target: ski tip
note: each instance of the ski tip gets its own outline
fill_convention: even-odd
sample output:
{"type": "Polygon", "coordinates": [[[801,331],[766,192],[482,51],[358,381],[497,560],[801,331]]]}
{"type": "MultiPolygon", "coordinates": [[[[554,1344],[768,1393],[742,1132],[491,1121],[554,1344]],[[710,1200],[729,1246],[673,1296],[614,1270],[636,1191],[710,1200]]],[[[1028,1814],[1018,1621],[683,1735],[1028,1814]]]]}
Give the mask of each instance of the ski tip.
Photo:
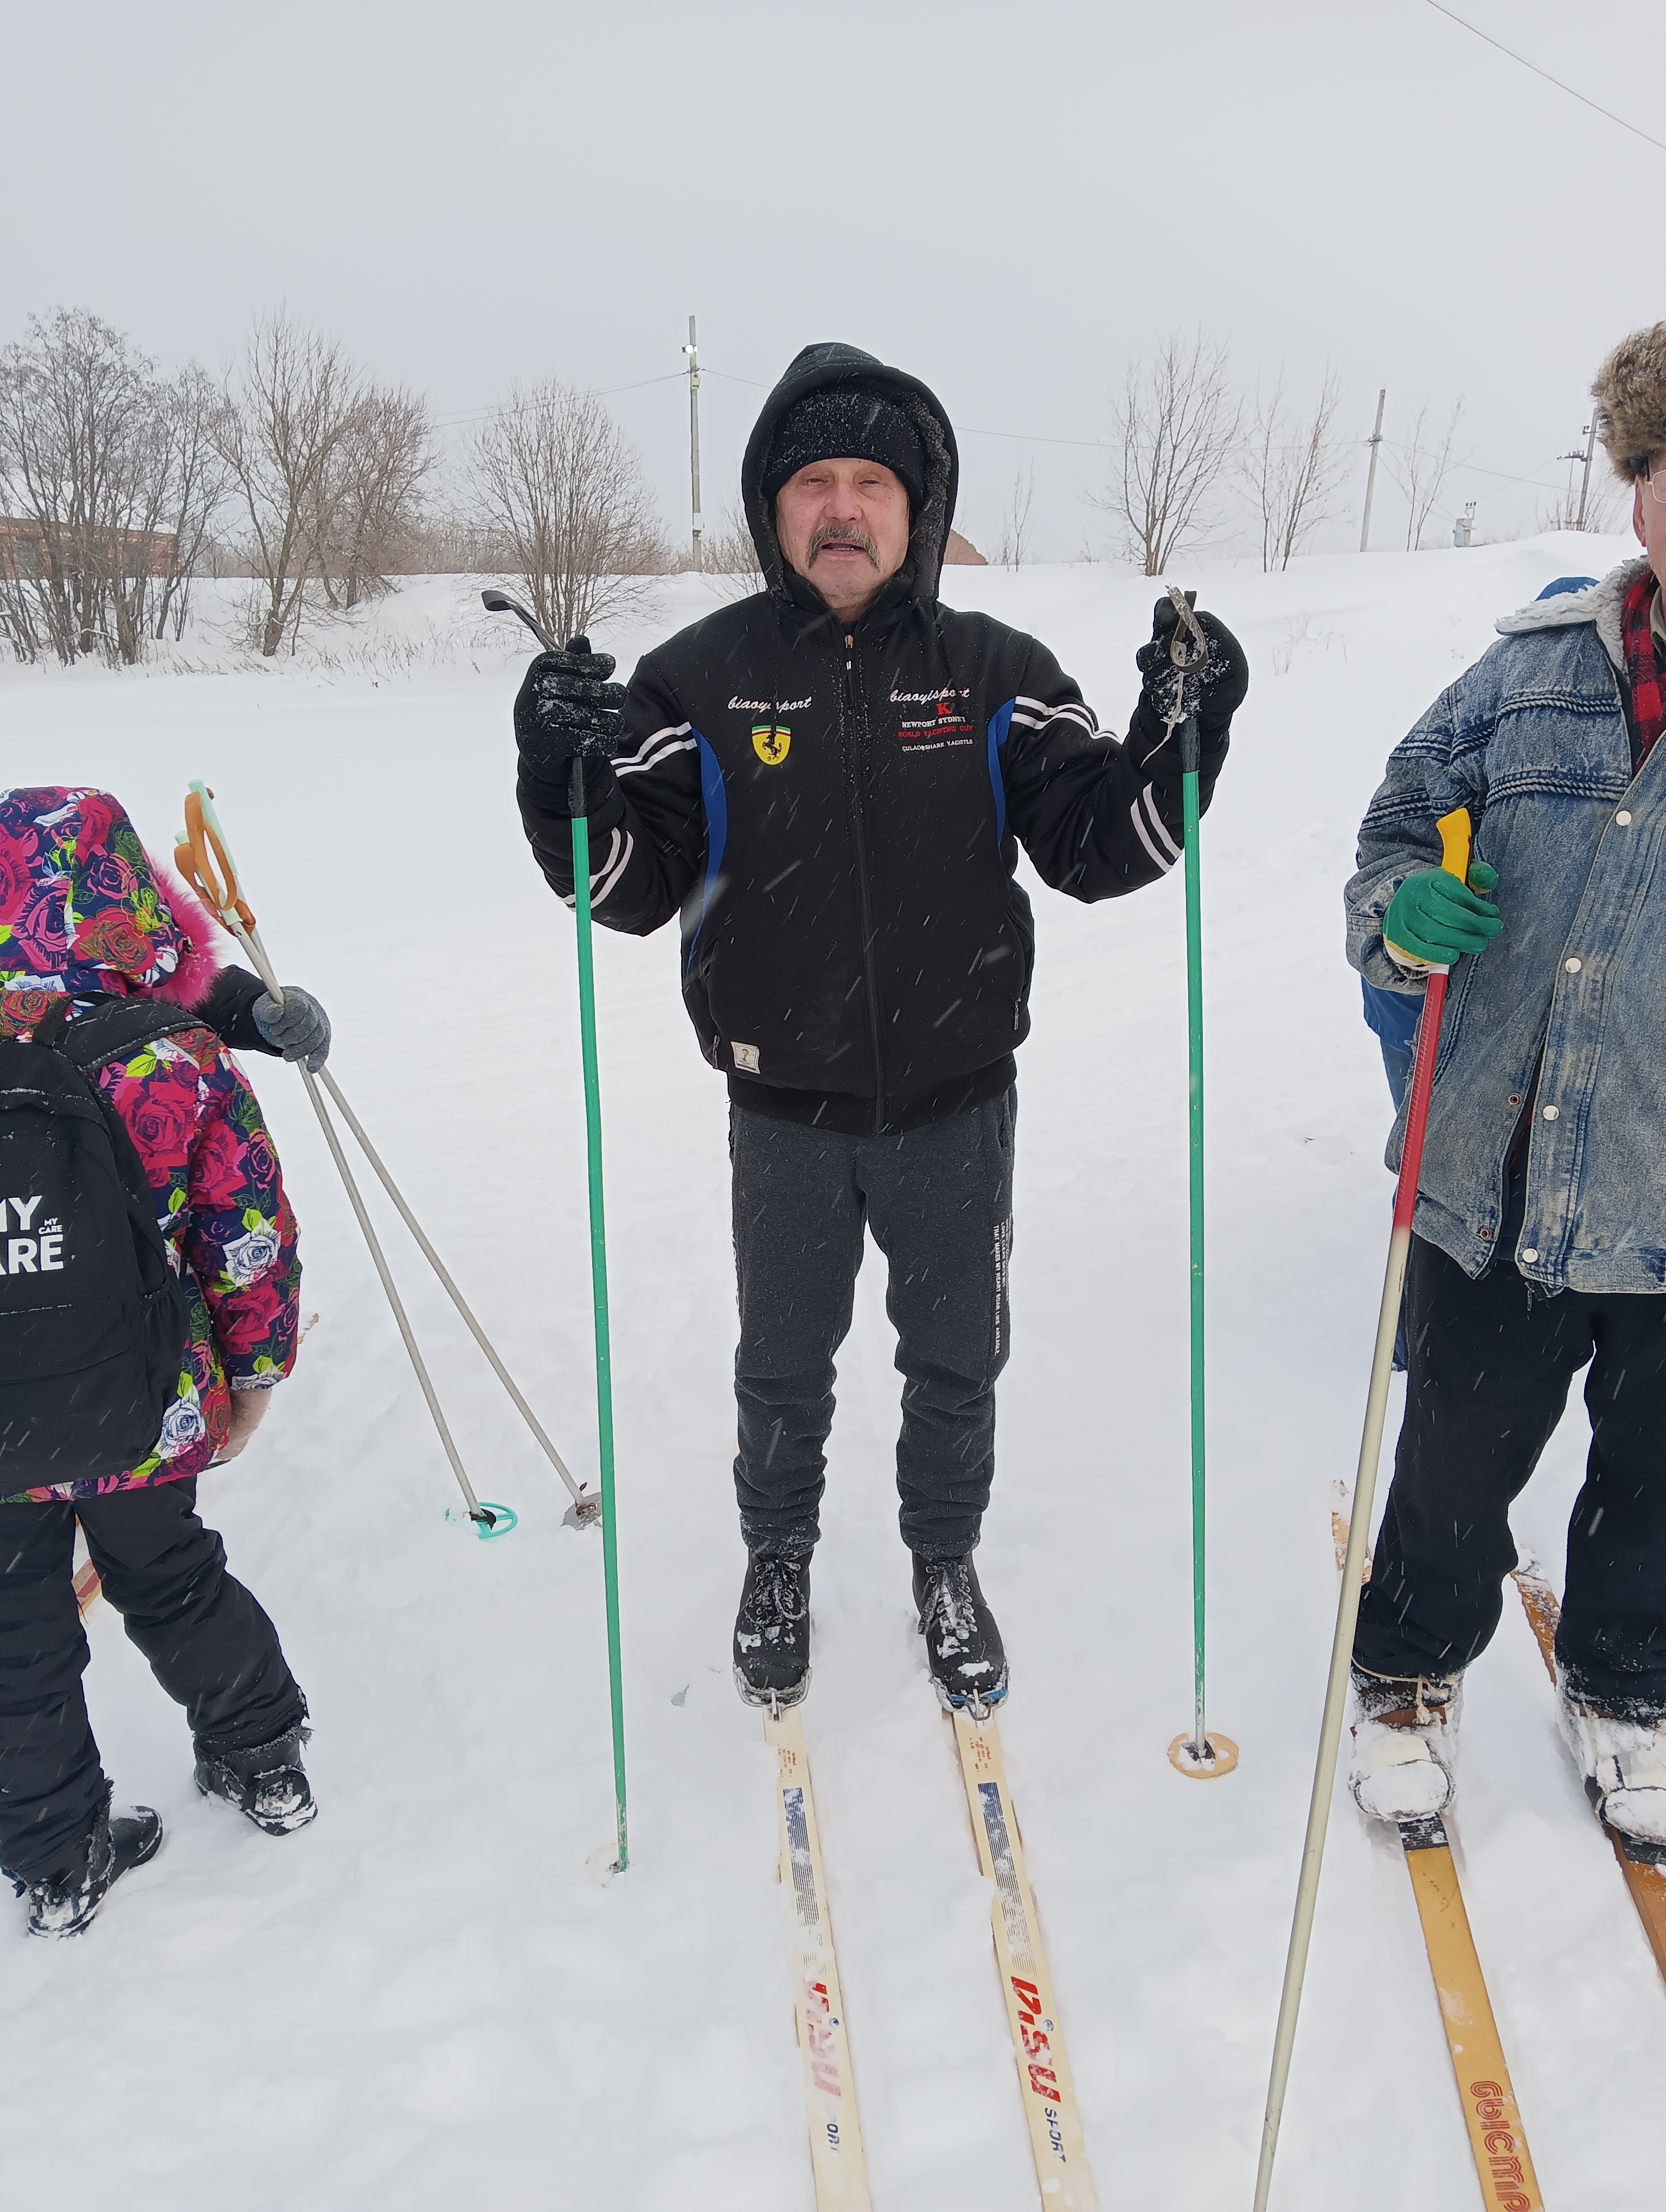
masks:
{"type": "Polygon", "coordinates": [[[1177,1736],[1167,1748],[1170,1764],[1187,1779],[1218,1779],[1235,1771],[1239,1762],[1239,1748],[1236,1742],[1217,1731],[1208,1731],[1201,1754],[1191,1735],[1185,1734],[1177,1736]]]}

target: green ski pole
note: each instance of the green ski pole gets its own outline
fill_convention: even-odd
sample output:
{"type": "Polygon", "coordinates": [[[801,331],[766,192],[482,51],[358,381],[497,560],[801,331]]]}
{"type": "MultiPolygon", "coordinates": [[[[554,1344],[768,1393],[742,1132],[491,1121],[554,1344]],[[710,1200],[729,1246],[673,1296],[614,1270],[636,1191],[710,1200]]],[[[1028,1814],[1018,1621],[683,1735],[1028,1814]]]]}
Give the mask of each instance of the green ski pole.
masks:
{"type": "MultiPolygon", "coordinates": [[[[617,1844],[617,1871],[627,1869],[629,1858],[618,1592],[610,1330],[599,1073],[597,1050],[587,820],[576,810],[572,817],[583,1079],[585,1094],[603,1550],[617,1844]]],[[[574,762],[575,800],[582,804],[582,769],[574,762]]]]}
{"type": "MultiPolygon", "coordinates": [[[[1177,725],[1183,785],[1189,1060],[1189,1380],[1195,1722],[1191,1734],[1176,1738],[1168,1754],[1177,1770],[1193,1778],[1214,1778],[1231,1771],[1237,1762],[1237,1747],[1223,1735],[1211,1739],[1206,1729],[1206,1482],[1207,1451],[1205,1330],[1206,1315],[1203,1054],[1200,839],[1200,737],[1195,717],[1187,716],[1177,725]]],[[[1177,714],[1183,701],[1184,676],[1207,659],[1207,641],[1193,612],[1193,597],[1170,588],[1179,617],[1170,647],[1170,659],[1180,678],[1176,701],[1177,714]]]]}
{"type": "MultiPolygon", "coordinates": [[[[617,1846],[617,1872],[628,1869],[629,1855],[618,1591],[610,1330],[593,964],[588,835],[581,752],[572,759],[569,787],[586,1122],[598,1410],[599,1480],[617,1846]]],[[[513,614],[552,653],[562,648],[527,607],[498,587],[482,592],[482,603],[489,612],[513,614]]],[[[575,637],[569,649],[588,652],[587,640],[575,637]]]]}
{"type": "Polygon", "coordinates": [[[617,1844],[617,1872],[628,1869],[629,1856],[618,1594],[610,1330],[587,822],[584,813],[582,758],[575,756],[571,770],[572,837],[575,897],[581,1046],[586,1114],[603,1550],[617,1844]]]}

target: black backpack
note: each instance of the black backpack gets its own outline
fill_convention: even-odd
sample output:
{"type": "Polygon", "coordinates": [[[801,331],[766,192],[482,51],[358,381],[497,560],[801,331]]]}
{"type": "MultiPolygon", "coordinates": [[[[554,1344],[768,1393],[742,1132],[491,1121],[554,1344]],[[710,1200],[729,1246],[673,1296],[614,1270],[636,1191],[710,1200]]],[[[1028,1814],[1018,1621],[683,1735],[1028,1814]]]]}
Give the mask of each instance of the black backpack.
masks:
{"type": "Polygon", "coordinates": [[[0,1041],[0,1499],[42,1485],[119,1474],[145,1459],[157,1443],[165,1412],[176,1395],[190,1330],[186,1286],[173,1269],[156,1214],[156,1199],[127,1130],[96,1085],[97,1071],[164,1036],[201,1025],[201,1018],[151,1001],[106,998],[70,1024],[67,997],[36,1026],[33,1042],[0,1041]]]}

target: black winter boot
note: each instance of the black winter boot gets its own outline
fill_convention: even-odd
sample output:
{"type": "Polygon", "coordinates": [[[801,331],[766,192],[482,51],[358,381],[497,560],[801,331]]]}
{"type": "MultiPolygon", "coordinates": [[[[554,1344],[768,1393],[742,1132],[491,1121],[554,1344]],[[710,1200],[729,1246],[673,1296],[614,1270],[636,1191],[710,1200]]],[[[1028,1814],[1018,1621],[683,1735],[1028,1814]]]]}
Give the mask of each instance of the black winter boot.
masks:
{"type": "Polygon", "coordinates": [[[160,1817],[151,1808],[136,1807],[131,1812],[112,1817],[106,1799],[74,1862],[52,1876],[30,1884],[14,1881],[18,1894],[28,1894],[28,1933],[46,1936],[70,1936],[83,1931],[94,1919],[112,1885],[120,1875],[155,1856],[164,1834],[160,1817]]]}
{"type": "Polygon", "coordinates": [[[798,1705],[806,1694],[810,1677],[809,1559],[777,1559],[751,1553],[733,1641],[734,1680],[743,1700],[751,1705],[780,1708],[798,1705]]]}
{"type": "Polygon", "coordinates": [[[307,1826],[319,1811],[301,1759],[301,1746],[312,1733],[300,1723],[264,1746],[230,1751],[202,1739],[196,1740],[195,1779],[199,1791],[225,1799],[269,1835],[283,1835],[307,1826]]]}
{"type": "Polygon", "coordinates": [[[938,1697],[946,1710],[965,1710],[980,1717],[1006,1696],[1008,1673],[1000,1634],[983,1597],[971,1554],[938,1562],[914,1555],[913,1583],[920,1632],[926,1637],[928,1663],[938,1697]]]}

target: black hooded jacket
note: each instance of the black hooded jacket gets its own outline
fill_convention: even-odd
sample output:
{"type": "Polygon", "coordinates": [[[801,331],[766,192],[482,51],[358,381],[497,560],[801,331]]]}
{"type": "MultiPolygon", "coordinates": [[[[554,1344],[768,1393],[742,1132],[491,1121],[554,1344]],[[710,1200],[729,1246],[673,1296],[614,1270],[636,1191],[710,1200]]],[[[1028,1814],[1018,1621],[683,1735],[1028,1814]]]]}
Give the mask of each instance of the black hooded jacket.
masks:
{"type": "MultiPolygon", "coordinates": [[[[1013,1079],[1013,1048],[1026,1034],[1034,939],[1030,902],[1014,878],[1020,842],[1045,882],[1086,902],[1117,896],[1158,878],[1181,857],[1181,778],[1148,781],[1123,746],[1101,734],[1077,687],[1040,642],[982,614],[952,611],[936,599],[958,474],[953,431],[927,387],[854,348],[830,343],[802,351],[765,403],[742,463],[746,515],[765,574],[764,591],[706,617],[641,659],[629,688],[624,737],[589,811],[593,912],[605,926],[643,935],[681,913],[684,997],[703,1050],[742,1106],[858,1134],[915,1127],[997,1093],[1013,1079]],[[853,378],[883,387],[910,415],[927,458],[927,485],[903,567],[850,630],[784,562],[761,486],[775,422],[808,391],[853,378]]],[[[526,832],[548,881],[569,903],[574,891],[569,822],[542,810],[523,782],[519,797],[526,832]]],[[[1224,744],[1203,760],[1204,804],[1225,752],[1224,744]]]]}

